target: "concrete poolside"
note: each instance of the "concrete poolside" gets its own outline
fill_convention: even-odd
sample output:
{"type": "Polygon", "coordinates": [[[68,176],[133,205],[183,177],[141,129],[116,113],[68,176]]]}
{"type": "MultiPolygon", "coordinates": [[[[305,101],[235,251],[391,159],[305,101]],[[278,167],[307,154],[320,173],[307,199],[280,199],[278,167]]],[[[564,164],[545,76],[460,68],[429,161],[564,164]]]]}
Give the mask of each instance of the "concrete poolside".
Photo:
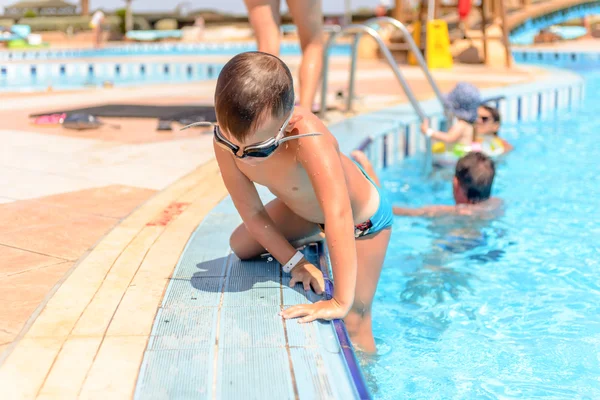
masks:
{"type": "MultiPolygon", "coordinates": [[[[3,120],[3,180],[9,183],[0,194],[5,204],[0,206],[0,220],[5,222],[0,233],[0,286],[5,294],[0,300],[1,320],[9,322],[0,332],[0,388],[19,386],[14,398],[63,398],[71,396],[93,397],[97,390],[112,392],[117,399],[131,396],[155,316],[172,272],[191,233],[218,201],[226,195],[212,157],[211,137],[199,131],[155,133],[156,121],[138,120],[129,121],[105,120],[122,123],[123,128],[117,132],[108,128],[83,133],[54,128],[41,128],[28,125],[26,117],[30,112],[109,102],[146,103],[211,103],[214,81],[194,84],[87,91],[75,93],[3,96],[7,105],[0,114],[3,120]],[[71,275],[53,296],[52,288],[66,277],[69,270],[71,275]]],[[[359,68],[357,94],[370,94],[356,102],[362,112],[406,101],[388,69],[376,62],[364,62],[359,68]]],[[[434,73],[443,91],[448,90],[459,80],[468,80],[483,88],[530,81],[542,76],[539,69],[526,67],[510,73],[500,69],[461,66],[450,72],[434,73]]],[[[432,93],[417,68],[404,68],[419,100],[430,98],[432,93]]],[[[331,78],[331,90],[345,88],[345,62],[336,62],[331,78]]],[[[344,113],[332,112],[331,120],[343,119],[344,113]]],[[[290,65],[297,66],[297,59],[289,58],[290,65]]]]}

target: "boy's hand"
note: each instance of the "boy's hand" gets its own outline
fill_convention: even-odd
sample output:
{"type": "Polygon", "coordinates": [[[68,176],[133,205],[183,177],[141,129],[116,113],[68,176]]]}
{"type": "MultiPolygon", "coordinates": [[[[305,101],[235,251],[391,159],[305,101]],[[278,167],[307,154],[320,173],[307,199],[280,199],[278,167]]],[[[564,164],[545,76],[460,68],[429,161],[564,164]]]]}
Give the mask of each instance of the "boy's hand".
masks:
{"type": "Polygon", "coordinates": [[[429,128],[429,121],[428,119],[424,119],[421,125],[421,131],[423,134],[427,134],[426,133],[429,128]]]}
{"type": "Polygon", "coordinates": [[[306,261],[299,264],[291,270],[291,274],[290,287],[294,287],[298,283],[302,283],[306,291],[311,290],[311,285],[315,293],[321,295],[324,290],[324,280],[322,272],[312,264],[306,261]]]}
{"type": "Polygon", "coordinates": [[[290,307],[280,313],[286,319],[302,317],[297,321],[300,323],[305,323],[313,321],[317,319],[331,320],[344,318],[348,313],[350,309],[342,306],[334,299],[316,302],[312,304],[303,304],[290,307]]]}

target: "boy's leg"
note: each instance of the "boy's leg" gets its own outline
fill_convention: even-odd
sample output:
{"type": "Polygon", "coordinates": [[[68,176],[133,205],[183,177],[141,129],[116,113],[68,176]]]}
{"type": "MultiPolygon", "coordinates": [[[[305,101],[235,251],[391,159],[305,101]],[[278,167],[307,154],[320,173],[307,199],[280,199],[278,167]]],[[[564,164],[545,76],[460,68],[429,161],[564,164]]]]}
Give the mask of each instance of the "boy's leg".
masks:
{"type": "Polygon", "coordinates": [[[249,19],[255,34],[257,41],[257,46],[259,51],[268,53],[277,56],[279,55],[280,47],[280,31],[279,27],[280,19],[280,0],[244,0],[248,11],[249,19]]]}
{"type": "Polygon", "coordinates": [[[302,51],[302,59],[299,74],[299,82],[300,86],[299,91],[300,105],[308,110],[312,110],[314,100],[321,77],[324,45],[323,34],[323,19],[322,4],[321,0],[287,0],[288,7],[291,13],[294,22],[297,27],[302,51]]]}
{"type": "MultiPolygon", "coordinates": [[[[279,231],[291,242],[299,241],[305,244],[319,239],[320,230],[317,224],[307,221],[296,214],[291,210],[279,199],[275,199],[266,205],[265,209],[279,231]]],[[[235,254],[241,259],[250,259],[258,256],[262,254],[266,251],[262,245],[255,240],[242,222],[233,233],[230,239],[230,245],[235,254]]]]}
{"type": "Polygon", "coordinates": [[[371,308],[385,257],[391,233],[391,228],[387,228],[375,234],[362,238],[356,240],[357,258],[358,265],[357,282],[354,304],[350,312],[344,320],[348,332],[352,341],[357,348],[365,352],[372,353],[376,351],[375,343],[372,331],[371,308]]]}
{"type": "Polygon", "coordinates": [[[356,150],[351,153],[351,157],[359,164],[360,164],[365,171],[374,182],[377,186],[381,187],[381,184],[371,163],[367,157],[361,150],[356,150]]]}

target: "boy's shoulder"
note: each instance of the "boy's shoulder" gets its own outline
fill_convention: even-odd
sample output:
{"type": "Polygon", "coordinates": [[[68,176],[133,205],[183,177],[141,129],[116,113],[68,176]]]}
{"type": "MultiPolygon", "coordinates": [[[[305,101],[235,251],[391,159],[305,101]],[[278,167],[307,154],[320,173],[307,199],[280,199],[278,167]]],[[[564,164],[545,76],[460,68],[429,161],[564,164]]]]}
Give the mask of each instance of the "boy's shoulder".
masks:
{"type": "Polygon", "coordinates": [[[297,134],[320,133],[320,135],[314,137],[318,140],[328,139],[336,141],[334,136],[320,118],[308,110],[307,110],[298,106],[296,112],[303,117],[296,126],[297,134]]]}

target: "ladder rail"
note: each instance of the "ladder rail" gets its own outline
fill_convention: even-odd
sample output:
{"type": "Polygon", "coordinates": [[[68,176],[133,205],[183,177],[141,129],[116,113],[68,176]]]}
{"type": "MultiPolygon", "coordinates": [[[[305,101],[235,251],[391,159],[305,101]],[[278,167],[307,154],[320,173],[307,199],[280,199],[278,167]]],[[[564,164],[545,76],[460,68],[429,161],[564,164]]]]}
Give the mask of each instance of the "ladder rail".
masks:
{"type": "MultiPolygon", "coordinates": [[[[329,52],[332,46],[340,36],[354,35],[354,42],[352,48],[352,55],[350,77],[350,88],[354,91],[354,87],[357,53],[357,46],[360,35],[367,34],[373,38],[376,42],[385,59],[390,66],[395,76],[399,82],[408,98],[408,99],[421,121],[423,121],[428,118],[423,112],[422,108],[397,65],[390,51],[377,31],[372,28],[362,24],[352,24],[344,27],[337,31],[332,32],[325,46],[323,54],[323,67],[320,116],[324,118],[327,108],[328,64],[329,64],[329,52]]],[[[347,103],[349,112],[355,95],[350,91],[347,103]]]]}
{"type": "MultiPolygon", "coordinates": [[[[402,32],[403,36],[411,51],[414,55],[427,80],[434,92],[441,105],[448,123],[451,123],[452,115],[448,110],[445,104],[443,95],[435,81],[419,48],[412,37],[406,26],[398,20],[393,18],[383,16],[385,17],[375,17],[368,20],[363,23],[368,26],[374,24],[382,25],[383,24],[387,24],[391,25],[402,32]]],[[[354,86],[352,83],[350,87],[354,86]]]]}

